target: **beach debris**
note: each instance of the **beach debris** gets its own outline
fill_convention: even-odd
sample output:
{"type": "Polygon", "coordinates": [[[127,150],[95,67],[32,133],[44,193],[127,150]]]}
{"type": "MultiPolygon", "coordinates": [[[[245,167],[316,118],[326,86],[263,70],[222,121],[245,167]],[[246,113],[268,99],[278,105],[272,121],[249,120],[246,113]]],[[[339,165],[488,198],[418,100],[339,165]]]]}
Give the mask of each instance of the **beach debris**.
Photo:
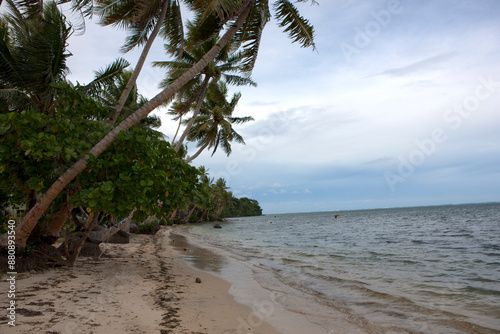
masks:
{"type": "Polygon", "coordinates": [[[216,224],[212,227],[215,228],[219,228],[219,229],[223,227],[219,224],[216,224]]]}
{"type": "Polygon", "coordinates": [[[175,301],[179,301],[180,300],[176,295],[172,293],[173,294],[168,294],[161,297],[161,300],[167,302],[175,301]]]}
{"type": "Polygon", "coordinates": [[[187,252],[189,250],[186,248],[184,248],[184,252],[187,252]]]}
{"type": "Polygon", "coordinates": [[[196,277],[195,282],[198,283],[202,283],[201,279],[198,277],[196,277]]]}

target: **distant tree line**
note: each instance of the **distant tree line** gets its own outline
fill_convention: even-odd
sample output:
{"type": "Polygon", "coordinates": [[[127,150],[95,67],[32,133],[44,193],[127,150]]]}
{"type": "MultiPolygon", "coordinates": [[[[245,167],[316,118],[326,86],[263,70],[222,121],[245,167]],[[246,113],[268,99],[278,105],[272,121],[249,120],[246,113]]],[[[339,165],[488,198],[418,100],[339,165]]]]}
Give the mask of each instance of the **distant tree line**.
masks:
{"type": "Polygon", "coordinates": [[[238,198],[233,197],[230,205],[223,213],[224,217],[237,217],[254,216],[258,216],[262,215],[262,210],[257,200],[253,199],[250,199],[246,197],[238,198]]]}

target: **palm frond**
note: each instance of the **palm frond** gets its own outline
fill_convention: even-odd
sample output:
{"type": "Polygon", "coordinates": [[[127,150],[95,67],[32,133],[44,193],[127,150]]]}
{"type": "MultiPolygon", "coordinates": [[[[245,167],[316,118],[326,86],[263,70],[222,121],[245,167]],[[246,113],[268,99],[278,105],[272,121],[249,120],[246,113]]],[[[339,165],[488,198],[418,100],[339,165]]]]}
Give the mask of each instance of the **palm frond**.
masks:
{"type": "Polygon", "coordinates": [[[241,144],[246,144],[242,136],[239,134],[235,132],[233,132],[233,140],[241,144]]]}
{"type": "Polygon", "coordinates": [[[269,22],[271,16],[267,1],[259,1],[253,6],[249,15],[242,28],[234,37],[235,47],[242,47],[242,59],[240,63],[240,71],[249,73],[253,70],[257,58],[264,26],[269,22]]]}
{"type": "Polygon", "coordinates": [[[160,32],[161,35],[167,38],[169,47],[173,54],[177,59],[181,59],[183,54],[184,48],[184,28],[182,18],[181,10],[177,0],[166,0],[169,1],[169,6],[168,11],[166,15],[164,23],[160,32]]]}
{"type": "Polygon", "coordinates": [[[9,88],[0,88],[0,101],[4,102],[9,106],[8,111],[12,111],[19,112],[30,108],[34,106],[32,102],[28,96],[23,92],[17,89],[9,88]]]}
{"type": "Polygon", "coordinates": [[[141,127],[155,129],[159,128],[161,125],[161,120],[158,116],[154,115],[149,115],[151,116],[146,117],[139,123],[141,127]]]}
{"type": "Polygon", "coordinates": [[[9,26],[9,31],[12,37],[8,39],[5,35],[5,22],[2,31],[4,37],[0,41],[0,82],[2,86],[19,90],[29,97],[39,112],[48,113],[53,112],[55,92],[54,86],[63,81],[69,70],[66,63],[67,59],[71,54],[67,50],[67,41],[72,32],[72,28],[53,1],[45,4],[43,11],[43,20],[26,12],[24,15],[12,0],[8,0],[9,13],[4,17],[9,26]]]}
{"type": "Polygon", "coordinates": [[[196,11],[203,18],[210,16],[217,16],[219,19],[224,20],[228,17],[232,16],[241,6],[244,0],[191,0],[189,1],[184,1],[189,5],[190,9],[196,11]]]}
{"type": "Polygon", "coordinates": [[[142,45],[146,43],[150,34],[154,29],[156,24],[156,20],[151,19],[146,21],[134,24],[129,27],[129,34],[126,38],[126,43],[122,46],[121,51],[125,53],[130,51],[137,46],[142,45]]]}
{"type": "Polygon", "coordinates": [[[18,8],[22,15],[28,19],[37,18],[37,19],[41,19],[43,14],[43,1],[33,0],[14,0],[13,2],[17,8],[18,8]]]}
{"type": "Polygon", "coordinates": [[[231,124],[242,124],[250,121],[254,121],[254,118],[251,116],[246,116],[244,117],[232,117],[228,118],[231,124]]]}
{"type": "Polygon", "coordinates": [[[222,27],[220,19],[216,16],[212,15],[205,17],[197,15],[194,20],[187,23],[187,30],[188,32],[186,36],[186,50],[196,50],[203,43],[209,40],[218,35],[222,27]]]}
{"type": "MultiPolygon", "coordinates": [[[[7,85],[14,85],[16,86],[24,84],[25,80],[24,80],[22,68],[15,57],[11,52],[10,42],[8,34],[2,32],[2,39],[0,39],[0,83],[7,85]]],[[[4,27],[1,29],[4,31],[3,29],[7,30],[9,29],[4,27]]]]}
{"type": "MultiPolygon", "coordinates": [[[[162,7],[165,1],[169,2],[170,0],[135,0],[136,5],[131,20],[134,22],[138,22],[150,20],[158,17],[162,7]]],[[[167,11],[168,9],[168,3],[167,5],[167,11]]]]}
{"type": "MultiPolygon", "coordinates": [[[[301,47],[311,47],[315,50],[314,37],[314,29],[307,19],[303,18],[295,6],[288,0],[277,0],[274,4],[274,9],[276,12],[276,19],[278,20],[280,28],[285,28],[284,32],[288,33],[293,42],[297,42],[301,44],[301,47]]],[[[304,3],[304,0],[300,1],[304,3]]]]}
{"type": "Polygon", "coordinates": [[[106,87],[112,86],[116,80],[130,64],[128,61],[122,58],[115,59],[115,61],[104,68],[97,71],[95,71],[95,76],[94,80],[85,86],[86,91],[91,95],[96,95],[106,87]]]}
{"type": "Polygon", "coordinates": [[[229,75],[223,74],[223,75],[225,82],[231,85],[240,86],[244,86],[249,85],[255,87],[257,86],[257,82],[256,84],[251,78],[234,75],[229,75]]]}
{"type": "MultiPolygon", "coordinates": [[[[77,12],[81,14],[81,15],[85,17],[92,18],[92,17],[94,13],[94,0],[57,0],[57,4],[59,5],[69,3],[71,2],[71,9],[73,12],[77,12]]],[[[84,21],[82,24],[83,28],[84,26],[84,21]]]]}
{"type": "Polygon", "coordinates": [[[66,64],[66,59],[72,55],[67,50],[67,41],[72,33],[72,27],[61,13],[55,2],[51,2],[46,5],[44,12],[44,22],[41,34],[50,47],[52,53],[51,66],[51,72],[50,74],[53,82],[58,82],[69,73],[69,69],[66,64]]]}

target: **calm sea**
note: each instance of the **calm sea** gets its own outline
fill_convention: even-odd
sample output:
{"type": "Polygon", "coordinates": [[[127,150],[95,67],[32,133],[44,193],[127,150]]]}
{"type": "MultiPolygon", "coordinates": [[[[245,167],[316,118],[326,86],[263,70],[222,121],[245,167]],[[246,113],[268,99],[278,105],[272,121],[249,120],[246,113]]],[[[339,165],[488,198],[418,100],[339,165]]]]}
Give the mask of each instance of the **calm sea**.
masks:
{"type": "MultiPolygon", "coordinates": [[[[194,224],[180,230],[190,241],[211,248],[220,256],[243,262],[251,268],[256,280],[268,290],[284,291],[288,288],[301,294],[301,305],[283,302],[284,306],[300,313],[314,312],[328,316],[329,309],[345,314],[345,318],[370,332],[393,333],[500,333],[500,204],[472,204],[428,207],[270,215],[255,217],[230,219],[222,224],[222,229],[214,229],[211,224],[194,224]]],[[[198,263],[202,269],[220,271],[225,269],[206,267],[198,263]]],[[[197,259],[191,256],[191,261],[196,265],[197,259]]]]}

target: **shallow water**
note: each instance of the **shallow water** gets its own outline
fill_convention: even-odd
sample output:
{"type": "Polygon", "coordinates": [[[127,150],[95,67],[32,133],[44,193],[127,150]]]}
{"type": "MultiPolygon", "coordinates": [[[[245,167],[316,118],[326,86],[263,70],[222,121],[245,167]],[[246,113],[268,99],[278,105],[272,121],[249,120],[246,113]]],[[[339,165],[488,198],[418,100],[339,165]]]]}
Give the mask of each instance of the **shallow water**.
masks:
{"type": "MultiPolygon", "coordinates": [[[[253,276],[263,287],[272,291],[294,291],[301,302],[297,304],[292,293],[280,303],[295,312],[311,314],[311,321],[322,322],[322,327],[334,326],[325,321],[331,311],[344,313],[348,320],[369,332],[403,333],[500,333],[500,204],[476,204],[468,205],[293,214],[229,219],[221,229],[213,229],[211,224],[195,224],[182,231],[189,240],[210,248],[221,257],[243,263],[252,270],[253,276]]],[[[219,261],[219,268],[201,268],[231,277],[229,262],[219,261]]],[[[196,267],[196,255],[189,259],[196,267]]]]}

